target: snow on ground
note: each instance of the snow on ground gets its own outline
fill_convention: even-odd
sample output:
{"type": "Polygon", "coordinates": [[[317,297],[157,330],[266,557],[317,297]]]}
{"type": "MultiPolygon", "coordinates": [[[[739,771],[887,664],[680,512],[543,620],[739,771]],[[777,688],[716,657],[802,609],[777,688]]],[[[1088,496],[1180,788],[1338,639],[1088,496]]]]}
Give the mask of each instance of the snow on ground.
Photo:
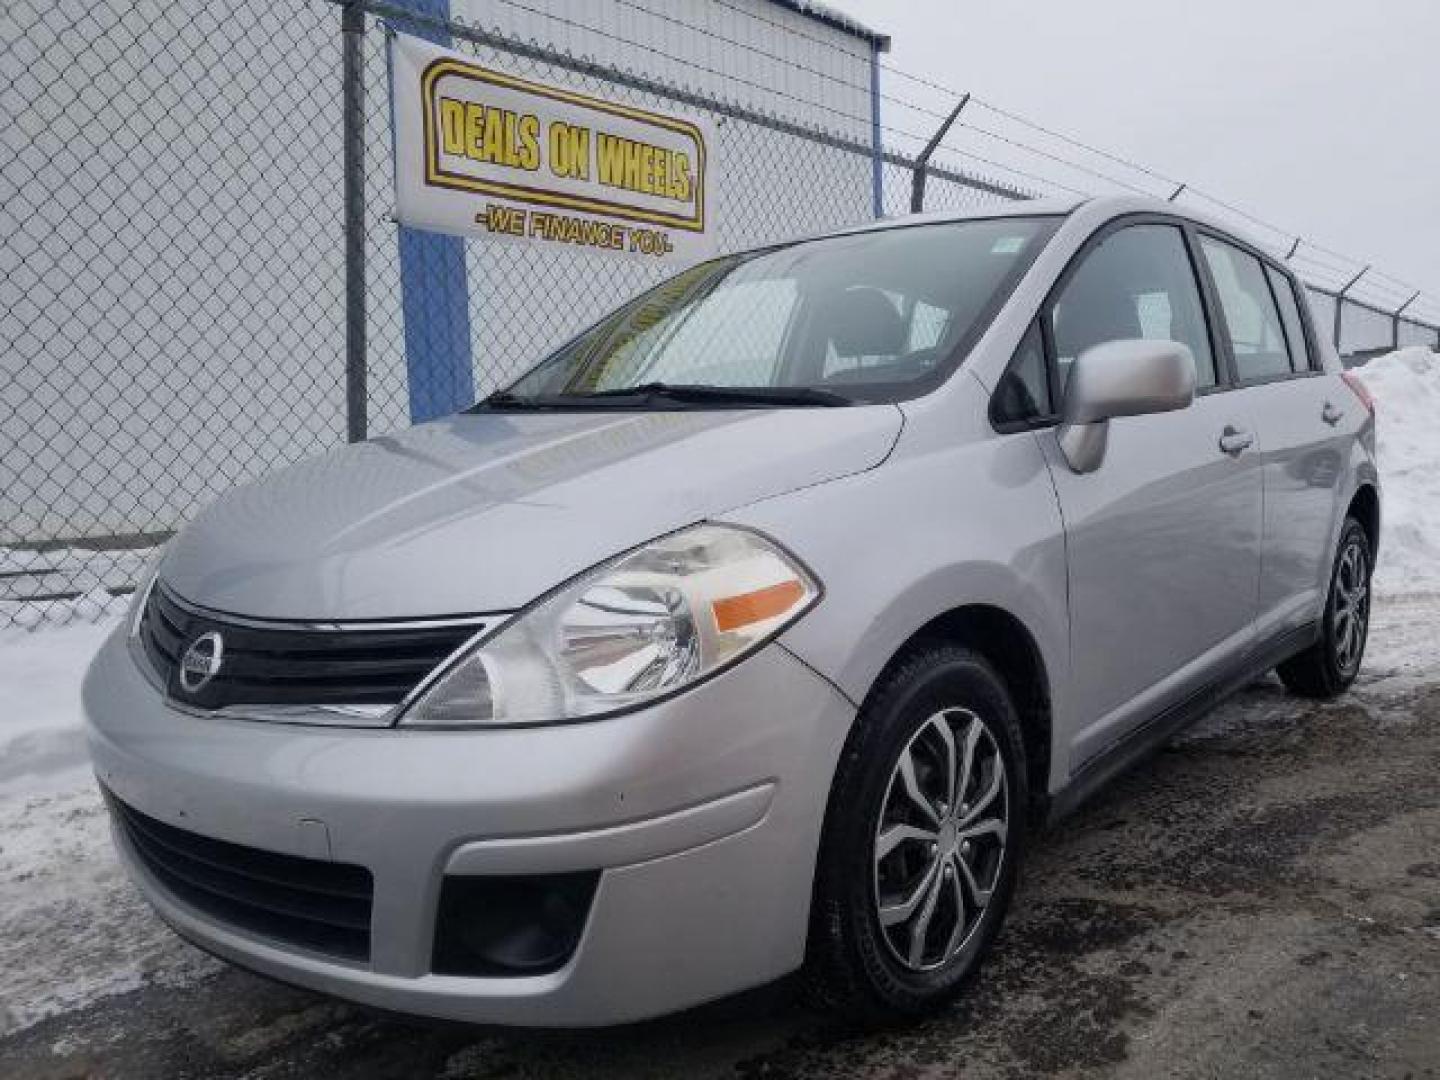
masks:
{"type": "Polygon", "coordinates": [[[1440,355],[1422,347],[1411,347],[1379,357],[1356,372],[1377,400],[1377,451],[1383,488],[1381,545],[1375,583],[1380,592],[1440,592],[1440,355]]]}
{"type": "Polygon", "coordinates": [[[99,547],[70,547],[41,550],[0,548],[0,598],[13,599],[19,592],[12,594],[3,583],[16,578],[31,579],[24,584],[35,582],[54,585],[66,592],[76,593],[107,585],[123,586],[131,582],[158,550],[156,546],[119,548],[103,546],[99,547]]]}
{"type": "Polygon", "coordinates": [[[47,627],[79,626],[115,619],[129,607],[129,594],[115,595],[102,588],[94,588],[76,597],[65,599],[37,601],[0,600],[0,647],[13,640],[18,640],[31,632],[47,627]]]}
{"type": "Polygon", "coordinates": [[[45,793],[0,794],[0,1000],[0,1038],[51,1015],[75,1010],[98,999],[147,985],[184,986],[218,969],[219,964],[181,941],[159,921],[124,875],[112,851],[107,818],[89,778],[45,793]]]}
{"type": "MultiPolygon", "coordinates": [[[[160,923],[124,878],[111,849],[105,816],[88,771],[80,728],[79,686],[87,661],[119,620],[125,604],[99,592],[46,608],[46,614],[0,632],[0,870],[0,1037],[38,1020],[144,984],[182,986],[216,970],[216,963],[179,940],[160,923]]],[[[1363,379],[1379,401],[1379,450],[1384,490],[1384,527],[1378,586],[1393,597],[1376,607],[1374,629],[1357,698],[1381,723],[1415,685],[1435,683],[1434,640],[1440,633],[1440,598],[1440,567],[1440,358],[1424,349],[1407,349],[1377,359],[1363,369],[1363,379]]],[[[1224,725],[1254,706],[1243,700],[1210,721],[1224,725]]]]}
{"type": "Polygon", "coordinates": [[[42,551],[0,547],[0,636],[10,629],[32,630],[48,624],[66,625],[80,621],[92,622],[108,614],[124,611],[128,593],[159,549],[155,547],[134,548],[67,548],[42,551]],[[69,599],[41,600],[36,598],[57,596],[69,599]]]}
{"type": "Polygon", "coordinates": [[[0,639],[0,686],[4,687],[5,714],[0,719],[0,793],[12,795],[68,789],[87,779],[88,771],[79,723],[81,672],[115,624],[114,618],[98,622],[79,622],[67,629],[36,632],[6,631],[0,639]]]}
{"type": "Polygon", "coordinates": [[[0,1036],[39,1019],[148,982],[177,983],[213,970],[214,963],[174,938],[149,911],[124,876],[111,850],[108,825],[91,776],[80,726],[80,680],[88,661],[118,621],[114,614],[92,623],[87,609],[69,626],[50,625],[34,632],[12,629],[0,633],[0,860],[0,1036]]]}

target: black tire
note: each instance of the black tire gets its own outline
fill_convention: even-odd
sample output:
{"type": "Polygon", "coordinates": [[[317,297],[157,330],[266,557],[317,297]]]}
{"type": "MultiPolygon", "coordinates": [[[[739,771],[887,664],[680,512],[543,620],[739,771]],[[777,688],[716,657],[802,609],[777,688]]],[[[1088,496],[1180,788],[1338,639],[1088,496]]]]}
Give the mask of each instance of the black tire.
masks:
{"type": "Polygon", "coordinates": [[[1354,682],[1362,662],[1369,628],[1371,575],[1373,564],[1370,542],[1364,529],[1355,518],[1347,518],[1343,527],[1332,570],[1319,639],[1311,646],[1279,666],[1276,671],[1287,689],[1296,695],[1319,699],[1329,699],[1341,694],[1354,682]],[[1358,563],[1358,587],[1362,594],[1356,599],[1354,569],[1358,563]]]}
{"type": "Polygon", "coordinates": [[[1013,893],[1023,853],[1029,799],[1024,744],[1016,711],[1001,679],[985,658],[956,644],[938,642],[919,646],[892,665],[870,694],[847,741],[831,791],[816,875],[804,982],[813,1003],[862,1023],[878,1023],[921,1014],[954,997],[977,969],[997,935],[1013,893]],[[944,724],[960,754],[973,739],[970,771],[961,756],[948,772],[962,796],[928,821],[909,797],[899,764],[903,752],[922,795],[944,790],[944,724]],[[890,919],[916,895],[909,884],[934,879],[938,899],[929,902],[925,928],[916,934],[914,920],[882,928],[879,908],[885,902],[890,919]],[[908,837],[878,860],[881,825],[890,833],[897,817],[912,813],[939,841],[908,837]],[[980,833],[1003,813],[1004,834],[980,833]],[[918,970],[909,963],[917,936],[921,943],[918,970]],[[893,883],[902,902],[882,897],[882,890],[893,883]],[[963,907],[984,893],[989,892],[988,903],[963,907]],[[903,871],[913,859],[916,877],[906,878],[903,871]],[[985,730],[975,734],[975,719],[985,730]]]}

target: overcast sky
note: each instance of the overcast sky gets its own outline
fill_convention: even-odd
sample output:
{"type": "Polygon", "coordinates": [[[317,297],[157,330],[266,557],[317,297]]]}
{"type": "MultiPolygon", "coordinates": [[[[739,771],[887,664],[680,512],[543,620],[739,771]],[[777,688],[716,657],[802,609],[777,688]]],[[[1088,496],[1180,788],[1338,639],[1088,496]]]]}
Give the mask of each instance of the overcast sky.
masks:
{"type": "MultiPolygon", "coordinates": [[[[887,63],[956,87],[1207,190],[1266,219],[1386,270],[1440,296],[1440,0],[1030,0],[829,0],[894,40],[887,63]]],[[[890,77],[884,92],[905,97],[918,89],[890,77]]]]}

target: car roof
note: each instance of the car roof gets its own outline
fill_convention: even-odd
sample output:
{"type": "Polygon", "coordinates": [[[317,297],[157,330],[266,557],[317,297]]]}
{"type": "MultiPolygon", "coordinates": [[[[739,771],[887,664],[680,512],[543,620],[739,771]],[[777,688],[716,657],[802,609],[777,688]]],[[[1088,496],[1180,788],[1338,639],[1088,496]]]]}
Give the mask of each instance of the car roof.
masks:
{"type": "Polygon", "coordinates": [[[1181,206],[1160,198],[1142,195],[1104,195],[1100,196],[1054,197],[998,201],[964,209],[916,213],[884,218],[850,227],[794,236],[787,240],[732,252],[731,256],[748,257],[771,250],[833,237],[861,235],[927,224],[1028,217],[1079,218],[1079,227],[1088,232],[1118,217],[1131,214],[1161,214],[1211,228],[1259,251],[1271,250],[1243,231],[1236,229],[1233,221],[1189,206],[1181,206]]]}
{"type": "Polygon", "coordinates": [[[1237,229],[1232,221],[1189,206],[1181,206],[1157,197],[1142,195],[1102,195],[1104,196],[1056,197],[1002,201],[951,211],[924,212],[884,218],[848,229],[838,230],[834,235],[879,231],[923,223],[937,223],[1038,216],[1068,216],[1079,213],[1096,223],[1127,214],[1152,213],[1169,215],[1210,227],[1258,247],[1264,247],[1237,229]]]}
{"type": "Polygon", "coordinates": [[[1045,197],[1047,198],[1007,200],[955,210],[928,211],[883,218],[860,228],[859,231],[892,227],[921,222],[937,222],[975,220],[1028,216],[1065,216],[1092,199],[1070,197],[1045,197]]]}

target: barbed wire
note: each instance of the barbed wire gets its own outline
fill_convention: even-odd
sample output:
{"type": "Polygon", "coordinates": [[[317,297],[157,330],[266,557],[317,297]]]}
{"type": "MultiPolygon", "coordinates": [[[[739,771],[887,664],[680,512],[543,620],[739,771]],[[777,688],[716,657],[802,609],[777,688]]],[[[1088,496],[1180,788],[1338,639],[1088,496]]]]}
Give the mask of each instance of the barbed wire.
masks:
{"type": "Polygon", "coordinates": [[[1025,152],[1038,156],[1089,176],[1126,189],[1134,193],[1145,195],[1153,194],[1145,189],[1071,161],[1049,152],[1032,146],[1014,138],[1006,136],[961,119],[957,126],[995,141],[1020,149],[1025,152]]]}
{"type": "Polygon", "coordinates": [[[1068,194],[1080,197],[1087,197],[1090,193],[1050,178],[1026,171],[1010,164],[983,156],[971,150],[960,150],[949,147],[942,147],[940,152],[953,154],[962,160],[953,163],[951,167],[957,170],[963,170],[972,162],[978,162],[988,167],[1002,170],[1041,186],[1033,195],[1045,194],[1045,188],[1058,188],[1068,194]]]}
{"type": "MultiPolygon", "coordinates": [[[[875,117],[848,112],[826,103],[814,101],[741,76],[670,53],[651,44],[634,41],[605,29],[514,0],[497,0],[510,7],[540,16],[558,24],[631,48],[642,49],[648,54],[717,78],[730,81],[760,92],[785,98],[808,108],[815,108],[860,125],[868,135],[875,130],[875,117]]],[[[536,48],[535,43],[518,41],[500,29],[458,19],[443,20],[434,16],[413,13],[385,0],[365,0],[364,9],[380,19],[392,19],[458,35],[468,32],[479,32],[517,48],[536,48]]],[[[930,139],[929,134],[912,131],[882,122],[878,128],[883,144],[874,148],[877,154],[884,154],[883,141],[886,136],[924,145],[930,139]]],[[[974,155],[975,160],[993,165],[1018,176],[1041,180],[1025,170],[974,155]]],[[[794,126],[811,129],[817,135],[832,137],[837,133],[815,124],[792,120],[794,126]]],[[[1024,197],[1032,193],[1016,190],[1014,197],[1024,197]]],[[[976,175],[971,178],[984,183],[986,178],[976,175]]],[[[326,0],[331,3],[340,3],[344,0],[326,0]]]]}
{"type": "MultiPolygon", "coordinates": [[[[803,97],[785,90],[669,52],[649,42],[638,42],[601,27],[515,0],[495,0],[499,4],[543,18],[571,29],[638,50],[683,67],[769,95],[785,99],[808,109],[815,109],[862,127],[868,132],[874,127],[873,115],[850,112],[825,102],[803,97]]],[[[624,0],[612,0],[666,21],[687,26],[716,40],[760,53],[789,67],[796,66],[790,60],[757,50],[747,44],[736,41],[624,0]]],[[[439,30],[454,30],[467,27],[481,28],[482,24],[456,18],[447,21],[433,16],[403,12],[404,20],[439,30]]],[[[923,144],[930,138],[929,133],[915,132],[881,121],[880,134],[923,144]]],[[[489,32],[501,37],[508,36],[498,28],[490,27],[489,32]]],[[[370,9],[385,9],[387,4],[367,4],[370,9]]],[[[802,70],[817,74],[816,69],[802,66],[802,70]]],[[[1011,170],[1020,175],[1029,175],[1017,170],[1011,170]]],[[[823,133],[825,129],[817,126],[816,130],[823,133]]]]}
{"type": "MultiPolygon", "coordinates": [[[[1272,245],[1278,250],[1298,238],[1305,248],[1341,260],[1342,266],[1328,268],[1338,275],[1366,264],[1361,260],[1318,243],[1293,230],[1283,228],[1198,186],[1034,120],[973,93],[967,94],[938,81],[881,61],[879,70],[900,80],[947,95],[952,104],[968,96],[969,105],[1159,183],[1186,197],[1201,200],[1279,239],[1272,245]]],[[[654,55],[661,59],[828,115],[849,124],[872,127],[875,117],[857,113],[668,52],[651,43],[634,41],[601,26],[518,0],[495,0],[502,5],[574,30],[654,55]]],[[[868,86],[736,38],[634,0],[613,0],[617,5],[685,31],[744,51],[844,89],[869,93],[868,86]]],[[[1015,133],[1006,133],[963,119],[955,127],[1011,149],[1131,193],[1160,197],[1164,194],[1038,145],[1015,133]]],[[[711,2],[743,18],[853,59],[855,54],[842,48],[835,39],[812,33],[725,0],[711,2]]],[[[951,146],[957,154],[1031,183],[1077,195],[1089,195],[1095,192],[1015,164],[951,146]]],[[[950,113],[888,91],[881,84],[880,102],[934,121],[945,121],[950,113]]],[[[883,120],[879,126],[882,136],[924,146],[932,135],[883,120]]],[[[1376,291],[1375,279],[1388,278],[1402,289],[1415,287],[1397,277],[1372,269],[1364,288],[1376,291]]]]}
{"type": "MultiPolygon", "coordinates": [[[[1184,194],[1203,200],[1251,225],[1282,238],[1287,244],[1298,238],[1305,249],[1327,255],[1343,262],[1334,272],[1355,272],[1365,261],[1322,244],[1295,230],[1283,228],[1208,191],[1116,153],[1059,131],[997,104],[970,91],[965,92],[928,77],[909,72],[892,64],[881,63],[881,71],[907,82],[940,92],[957,101],[966,96],[970,105],[984,109],[1015,123],[1177,189],[1182,189],[1184,194]]],[[[1416,291],[1419,287],[1385,271],[1372,268],[1368,275],[1370,279],[1386,278],[1404,290],[1416,291]]],[[[1144,190],[1101,173],[1100,178],[1135,191],[1144,190]]],[[[1045,155],[1068,167],[1088,171],[1057,154],[1045,155]]],[[[1007,136],[1007,141],[1031,152],[1039,152],[1020,139],[1007,136]]],[[[1427,308],[1433,300],[1421,289],[1422,297],[1413,308],[1427,308]]],[[[925,110],[928,115],[947,115],[933,110],[925,110]]]]}

